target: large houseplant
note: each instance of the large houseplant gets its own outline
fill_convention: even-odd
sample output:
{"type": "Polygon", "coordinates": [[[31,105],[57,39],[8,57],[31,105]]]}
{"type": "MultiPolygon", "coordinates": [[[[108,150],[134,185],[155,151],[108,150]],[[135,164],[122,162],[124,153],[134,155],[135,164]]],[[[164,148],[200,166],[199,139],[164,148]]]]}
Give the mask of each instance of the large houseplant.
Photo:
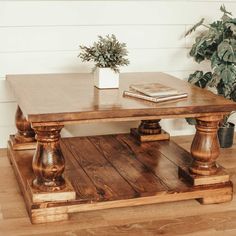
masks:
{"type": "Polygon", "coordinates": [[[93,45],[89,47],[85,46],[80,46],[81,52],[78,56],[84,61],[91,61],[95,63],[94,78],[94,83],[96,87],[101,88],[119,88],[119,67],[124,66],[129,64],[129,60],[126,57],[128,54],[125,43],[120,43],[114,35],[110,35],[103,37],[98,35],[98,41],[93,43],[93,45]]]}
{"type": "MultiPolygon", "coordinates": [[[[190,54],[194,59],[195,61],[199,63],[205,60],[211,61],[211,71],[205,73],[202,71],[197,71],[190,75],[188,81],[193,84],[203,88],[211,88],[215,89],[216,93],[229,99],[236,101],[236,18],[233,18],[231,13],[227,11],[223,5],[220,9],[223,13],[223,15],[220,20],[215,21],[208,25],[204,24],[204,19],[202,19],[188,31],[187,30],[186,36],[194,32],[197,28],[201,26],[205,28],[196,38],[194,43],[191,48],[190,54]]],[[[233,135],[232,128],[234,128],[234,124],[228,122],[229,115],[224,117],[220,125],[220,128],[218,132],[221,147],[225,147],[223,143],[224,140],[228,142],[226,146],[231,146],[233,141],[229,142],[229,138],[226,134],[226,140],[225,137],[225,130],[227,127],[231,135],[231,140],[233,135]],[[221,136],[223,132],[224,137],[221,136]]]]}

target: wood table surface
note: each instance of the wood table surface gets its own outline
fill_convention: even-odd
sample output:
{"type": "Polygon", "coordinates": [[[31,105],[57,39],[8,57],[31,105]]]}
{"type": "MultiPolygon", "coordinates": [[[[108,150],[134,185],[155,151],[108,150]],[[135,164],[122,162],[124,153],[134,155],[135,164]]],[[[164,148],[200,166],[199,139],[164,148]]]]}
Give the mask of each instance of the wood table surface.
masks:
{"type": "Polygon", "coordinates": [[[84,211],[149,204],[171,201],[177,201],[195,198],[203,204],[223,203],[232,200],[233,188],[229,175],[225,169],[217,164],[216,160],[220,154],[220,150],[217,133],[219,123],[223,116],[236,109],[236,103],[214,94],[209,91],[191,85],[187,82],[163,73],[126,73],[120,75],[120,89],[113,89],[99,90],[93,86],[93,75],[88,74],[14,75],[8,75],[7,79],[15,94],[18,105],[16,113],[16,121],[17,133],[11,137],[8,143],[8,155],[18,180],[32,223],[39,223],[66,220],[71,213],[84,211]],[[65,124],[96,121],[109,121],[141,120],[140,127],[131,129],[131,134],[61,139],[60,133],[65,124]],[[123,96],[123,91],[128,90],[130,85],[139,83],[160,83],[174,88],[181,92],[189,93],[186,99],[156,103],[123,96]],[[172,141],[169,136],[161,137],[164,133],[159,123],[161,118],[196,117],[196,131],[189,153],[184,150],[172,141]],[[140,140],[142,136],[148,137],[147,143],[140,140]]]}
{"type": "Polygon", "coordinates": [[[7,79],[15,94],[17,102],[24,114],[31,123],[44,122],[58,122],[69,123],[82,121],[101,120],[134,120],[159,118],[194,117],[215,113],[226,113],[236,109],[236,103],[216,95],[209,91],[201,89],[191,85],[187,82],[163,73],[151,72],[146,73],[126,73],[120,74],[120,89],[111,89],[99,90],[93,86],[93,77],[91,73],[69,74],[22,75],[8,75],[7,79]],[[123,91],[128,89],[130,84],[141,83],[154,83],[156,82],[173,87],[180,91],[188,93],[188,98],[175,101],[156,103],[128,97],[123,97],[123,91]]]}

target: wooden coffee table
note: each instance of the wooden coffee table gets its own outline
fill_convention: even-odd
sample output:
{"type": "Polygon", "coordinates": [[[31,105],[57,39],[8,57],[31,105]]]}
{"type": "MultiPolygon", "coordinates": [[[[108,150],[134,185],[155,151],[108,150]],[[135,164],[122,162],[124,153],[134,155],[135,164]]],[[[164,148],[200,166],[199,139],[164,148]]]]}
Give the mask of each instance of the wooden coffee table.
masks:
{"type": "Polygon", "coordinates": [[[190,199],[196,199],[204,204],[227,202],[232,199],[232,184],[226,171],[220,166],[215,163],[220,151],[217,135],[218,124],[224,115],[236,109],[236,103],[215,95],[211,92],[194,87],[185,82],[163,73],[127,73],[120,76],[120,89],[99,90],[93,86],[92,75],[88,74],[23,75],[10,75],[6,78],[15,93],[18,105],[16,116],[17,133],[9,138],[8,155],[12,164],[32,222],[37,223],[57,221],[68,219],[68,214],[78,212],[110,208],[141,205],[190,199]],[[127,121],[130,120],[141,120],[140,126],[131,130],[131,134],[125,134],[69,138],[61,139],[60,132],[64,125],[81,123],[115,121],[127,121]],[[188,93],[188,98],[176,101],[171,101],[158,104],[137,99],[122,96],[123,91],[128,88],[131,83],[156,82],[173,86],[179,90],[188,93]],[[160,119],[171,118],[184,118],[193,117],[197,118],[196,132],[191,149],[191,154],[184,150],[171,140],[168,133],[162,130],[159,123],[160,119]]]}

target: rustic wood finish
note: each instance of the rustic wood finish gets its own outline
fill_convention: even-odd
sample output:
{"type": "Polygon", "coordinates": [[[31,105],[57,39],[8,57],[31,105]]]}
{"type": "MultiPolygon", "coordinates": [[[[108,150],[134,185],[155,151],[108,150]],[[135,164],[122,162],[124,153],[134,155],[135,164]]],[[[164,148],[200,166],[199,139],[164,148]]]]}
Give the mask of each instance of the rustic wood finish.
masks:
{"type": "Polygon", "coordinates": [[[160,134],[161,132],[161,128],[160,123],[159,125],[160,120],[142,120],[141,123],[138,128],[138,131],[142,134],[150,135],[155,134],[160,134]]]}
{"type": "Polygon", "coordinates": [[[220,153],[220,148],[217,133],[219,122],[222,118],[222,116],[215,116],[211,117],[202,117],[197,119],[196,132],[191,148],[191,153],[194,158],[194,162],[190,168],[190,170],[193,174],[202,175],[211,175],[216,173],[217,169],[216,160],[220,153]]]}
{"type": "Polygon", "coordinates": [[[63,126],[56,126],[50,127],[33,127],[35,131],[36,135],[37,145],[34,155],[32,163],[33,170],[36,177],[33,182],[33,186],[42,191],[54,191],[61,190],[66,187],[64,178],[62,176],[65,166],[65,162],[64,157],[61,151],[60,144],[60,132],[63,126]]]}
{"type": "Polygon", "coordinates": [[[19,106],[18,106],[16,111],[15,118],[15,122],[17,130],[17,133],[13,136],[11,136],[10,140],[11,140],[13,147],[15,150],[28,149],[34,149],[35,147],[35,133],[33,129],[31,127],[31,123],[27,121],[19,106]]]}
{"type": "MultiPolygon", "coordinates": [[[[161,204],[151,204],[132,207],[114,208],[113,209],[88,211],[77,213],[71,213],[68,221],[34,225],[31,224],[26,210],[24,200],[18,186],[17,179],[7,158],[6,150],[0,149],[0,227],[0,231],[3,236],[14,236],[19,235],[30,236],[34,235],[41,236],[76,235],[107,235],[111,236],[126,235],[132,235],[145,236],[149,235],[188,236],[236,236],[236,193],[234,190],[234,196],[232,201],[227,203],[207,205],[201,206],[196,200],[178,201],[161,204]]],[[[218,162],[221,166],[225,167],[230,174],[234,185],[236,184],[236,161],[235,157],[236,147],[236,136],[232,148],[222,149],[218,162]]],[[[170,137],[183,148],[189,151],[193,137],[191,136],[170,137]]],[[[158,162],[162,165],[159,167],[163,169],[168,173],[171,169],[168,164],[168,160],[164,163],[165,158],[158,162]]],[[[81,187],[86,190],[87,196],[91,192],[88,184],[83,181],[79,181],[82,177],[82,175],[73,181],[76,181],[85,183],[81,187]]],[[[173,186],[177,180],[174,175],[169,175],[168,183],[173,186]]],[[[140,160],[144,156],[140,153],[140,160]]],[[[150,160],[148,155],[144,159],[150,160]]],[[[63,214],[65,219],[69,215],[63,214]]],[[[59,217],[64,217],[62,212],[59,217]]],[[[53,217],[48,214],[48,218],[53,217]]],[[[152,162],[149,162],[151,167],[152,162]]]]}
{"type": "Polygon", "coordinates": [[[162,73],[129,73],[120,75],[120,89],[100,90],[93,88],[92,74],[62,75],[26,75],[8,76],[7,79],[15,92],[20,107],[36,133],[37,145],[36,151],[16,151],[10,144],[8,153],[15,171],[33,223],[57,221],[67,219],[69,213],[89,210],[111,208],[181,200],[194,198],[204,204],[225,202],[232,200],[232,184],[226,171],[215,162],[219,154],[219,147],[216,134],[218,123],[222,116],[236,109],[236,103],[215,95],[208,91],[192,86],[188,83],[162,73]],[[132,129],[131,133],[141,141],[128,135],[116,135],[65,139],[60,143],[60,132],[64,124],[87,122],[104,122],[111,121],[142,120],[141,124],[138,129],[132,129]],[[161,83],[165,85],[175,84],[176,89],[189,93],[187,99],[166,102],[158,104],[122,96],[124,90],[131,84],[144,82],[161,83]],[[163,118],[175,118],[177,117],[193,117],[197,118],[196,134],[191,149],[192,156],[170,140],[154,141],[162,139],[169,139],[169,134],[162,130],[158,121],[163,118]],[[63,178],[64,169],[67,180],[67,184],[63,178]],[[33,171],[31,167],[33,158],[33,171]],[[142,141],[152,141],[146,143],[142,141]]]}
{"type": "Polygon", "coordinates": [[[219,96],[216,96],[211,92],[192,86],[188,83],[166,74],[153,72],[154,73],[128,73],[120,74],[120,89],[114,89],[100,90],[93,87],[93,75],[88,73],[80,74],[23,75],[8,75],[7,80],[15,93],[19,105],[29,121],[33,123],[44,123],[44,125],[51,125],[50,122],[59,122],[64,124],[78,122],[117,120],[143,120],[182,117],[201,117],[202,113],[206,114],[214,115],[220,112],[227,113],[236,109],[236,103],[219,96]],[[188,98],[177,101],[164,102],[159,104],[127,97],[123,97],[123,91],[129,89],[129,84],[155,82],[173,86],[180,91],[188,92],[188,98]]]}
{"type": "Polygon", "coordinates": [[[30,167],[34,153],[34,150],[15,151],[9,146],[9,157],[12,163],[27,205],[29,214],[33,223],[39,223],[63,220],[68,219],[68,214],[78,212],[121,207],[142,205],[191,199],[196,199],[204,204],[225,202],[232,200],[232,183],[229,181],[224,183],[193,187],[190,183],[178,177],[178,168],[185,166],[187,169],[192,161],[191,155],[172,141],[156,141],[139,144],[136,139],[128,134],[121,134],[119,135],[110,135],[90,137],[70,138],[62,139],[62,152],[67,158],[65,173],[76,192],[76,198],[69,200],[46,200],[51,195],[46,195],[42,196],[41,201],[33,200],[33,197],[38,197],[30,190],[28,180],[32,178],[33,172],[30,167]]]}
{"type": "Polygon", "coordinates": [[[131,134],[137,138],[140,142],[144,142],[162,140],[167,140],[171,137],[170,136],[166,131],[162,130],[162,129],[159,123],[160,122],[160,118],[159,120],[142,120],[138,128],[131,128],[131,134]]]}

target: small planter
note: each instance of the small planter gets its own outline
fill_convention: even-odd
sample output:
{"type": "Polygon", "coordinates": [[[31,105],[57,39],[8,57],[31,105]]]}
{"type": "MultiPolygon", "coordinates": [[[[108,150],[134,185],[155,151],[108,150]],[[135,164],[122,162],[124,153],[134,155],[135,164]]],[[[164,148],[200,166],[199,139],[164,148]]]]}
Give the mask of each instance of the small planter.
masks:
{"type": "Polygon", "coordinates": [[[234,131],[235,125],[233,123],[229,122],[229,127],[220,127],[218,130],[218,136],[220,144],[220,147],[223,148],[228,148],[232,146],[233,144],[234,135],[234,131]]]}
{"type": "Polygon", "coordinates": [[[114,71],[109,68],[96,68],[96,69],[94,72],[94,86],[95,86],[100,89],[117,88],[119,88],[119,73],[115,73],[114,71]]]}

